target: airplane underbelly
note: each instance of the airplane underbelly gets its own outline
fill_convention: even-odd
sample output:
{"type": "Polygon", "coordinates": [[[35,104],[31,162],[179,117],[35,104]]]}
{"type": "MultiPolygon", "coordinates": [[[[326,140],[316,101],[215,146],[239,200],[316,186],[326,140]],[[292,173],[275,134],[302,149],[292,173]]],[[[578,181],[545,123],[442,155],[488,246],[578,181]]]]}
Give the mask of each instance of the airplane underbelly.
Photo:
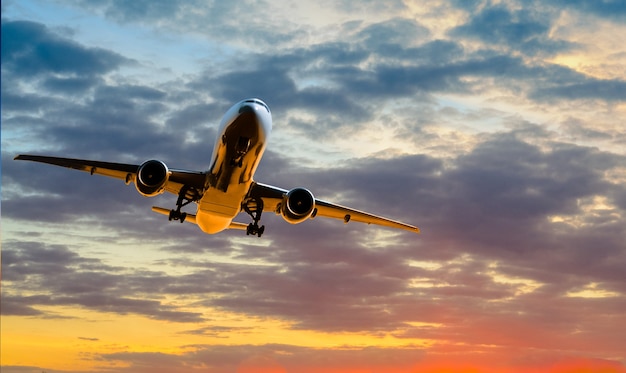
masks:
{"type": "Polygon", "coordinates": [[[196,220],[199,227],[206,233],[216,233],[228,228],[233,219],[241,212],[241,204],[247,192],[247,186],[240,184],[234,185],[226,193],[215,188],[211,188],[205,192],[202,199],[199,201],[196,220]]]}
{"type": "Polygon", "coordinates": [[[233,218],[208,211],[198,209],[196,217],[196,222],[199,227],[206,233],[210,234],[214,234],[222,231],[228,228],[233,218]]]}

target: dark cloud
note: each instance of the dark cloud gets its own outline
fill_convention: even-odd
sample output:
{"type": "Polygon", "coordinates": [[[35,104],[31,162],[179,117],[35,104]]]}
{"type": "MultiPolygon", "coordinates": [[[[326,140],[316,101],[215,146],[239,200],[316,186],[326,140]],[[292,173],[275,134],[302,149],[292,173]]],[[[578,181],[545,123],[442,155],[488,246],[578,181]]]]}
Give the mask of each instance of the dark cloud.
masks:
{"type": "MultiPolygon", "coordinates": [[[[80,217],[91,217],[97,211],[101,219],[113,221],[117,220],[120,213],[129,212],[142,205],[133,187],[127,187],[121,182],[112,179],[90,178],[89,173],[81,173],[65,169],[51,169],[43,168],[35,164],[24,164],[13,160],[14,155],[3,153],[3,182],[6,193],[11,194],[12,198],[3,201],[3,213],[5,217],[30,221],[68,223],[80,217]],[[30,195],[34,190],[37,195],[30,195]]],[[[140,221],[142,216],[137,216],[136,211],[132,214],[140,221]]]]}
{"type": "Polygon", "coordinates": [[[146,86],[132,85],[122,85],[112,86],[102,85],[96,93],[94,98],[97,103],[103,103],[112,106],[114,104],[118,106],[126,102],[135,100],[152,101],[160,101],[166,98],[166,93],[158,89],[146,86]]]}
{"type": "Polygon", "coordinates": [[[43,82],[42,85],[45,89],[51,92],[57,92],[70,95],[74,95],[83,94],[92,87],[100,82],[94,77],[50,77],[43,82]]]}
{"type": "Polygon", "coordinates": [[[349,0],[340,0],[332,2],[340,9],[344,11],[349,14],[356,12],[360,12],[366,10],[373,13],[380,13],[388,11],[402,11],[407,9],[405,2],[401,0],[392,0],[381,2],[374,0],[364,0],[357,4],[349,0]]]}
{"type": "Polygon", "coordinates": [[[395,18],[390,20],[374,24],[366,27],[357,34],[357,38],[362,38],[365,45],[368,49],[377,50],[382,46],[389,44],[408,46],[419,44],[427,39],[430,35],[430,31],[425,27],[410,19],[400,18],[395,18]]]}
{"type": "Polygon", "coordinates": [[[552,55],[573,48],[574,44],[561,40],[554,40],[550,38],[549,33],[551,26],[551,19],[547,17],[540,11],[531,11],[527,9],[512,11],[502,4],[497,6],[487,6],[474,13],[466,24],[456,27],[449,31],[450,35],[456,38],[476,38],[493,47],[508,48],[530,55],[552,55]]]}
{"type": "Polygon", "coordinates": [[[43,244],[34,242],[16,242],[9,246],[20,248],[16,250],[3,250],[3,259],[4,279],[8,281],[17,282],[21,282],[25,280],[27,276],[35,274],[50,274],[63,272],[64,268],[75,266],[84,263],[89,263],[89,260],[84,259],[75,253],[62,246],[44,246],[43,244]]]}
{"type": "Polygon", "coordinates": [[[584,13],[590,13],[607,19],[611,19],[620,22],[626,14],[626,3],[621,0],[598,1],[588,0],[575,0],[571,1],[559,0],[553,3],[556,6],[574,9],[584,13]]]}
{"type": "MultiPolygon", "coordinates": [[[[456,226],[456,231],[463,231],[466,240],[475,234],[482,236],[480,240],[484,244],[492,240],[493,247],[503,254],[508,250],[527,250],[540,249],[543,245],[555,246],[549,239],[544,244],[523,238],[528,234],[536,238],[543,236],[531,233],[538,230],[550,215],[575,214],[578,210],[578,201],[582,198],[605,194],[613,186],[603,178],[603,172],[618,166],[621,161],[621,157],[578,146],[555,144],[550,152],[543,152],[536,147],[507,136],[503,136],[484,143],[469,154],[460,158],[456,169],[449,174],[449,186],[454,190],[448,190],[445,194],[458,196],[458,200],[450,205],[451,220],[444,224],[456,226]],[[521,248],[517,243],[525,245],[521,248]]],[[[615,250],[614,242],[606,241],[608,245],[615,250]]]]}
{"type": "Polygon", "coordinates": [[[610,133],[608,133],[594,129],[588,125],[580,121],[573,118],[568,118],[561,126],[562,131],[576,140],[589,139],[612,139],[615,137],[610,133]]]}
{"type": "Polygon", "coordinates": [[[77,43],[54,34],[45,26],[38,23],[26,21],[11,21],[2,19],[2,67],[3,75],[11,74],[26,78],[36,77],[43,74],[53,73],[81,77],[87,77],[110,72],[132,61],[113,52],[97,48],[87,48],[77,43]]]}
{"type": "Polygon", "coordinates": [[[32,119],[32,117],[15,117],[22,113],[29,114],[37,113],[38,114],[45,109],[49,109],[63,101],[55,98],[35,93],[28,93],[22,92],[12,87],[5,81],[3,75],[2,88],[2,95],[1,100],[2,106],[8,116],[9,112],[13,115],[12,118],[3,119],[3,126],[9,126],[13,118],[17,119],[21,122],[32,119]]]}
{"type": "MultiPolygon", "coordinates": [[[[554,247],[557,239],[571,240],[560,236],[546,236],[543,227],[549,216],[580,214],[579,200],[599,195],[618,196],[623,188],[604,178],[605,173],[619,168],[624,161],[622,156],[570,144],[553,143],[547,151],[522,140],[513,132],[498,134],[487,138],[470,152],[446,163],[423,156],[398,157],[387,160],[364,159],[357,162],[353,161],[350,167],[326,171],[317,177],[321,193],[340,190],[344,196],[353,196],[345,202],[353,205],[360,201],[364,210],[375,211],[423,224],[424,231],[442,237],[460,233],[465,248],[475,237],[477,246],[493,255],[508,255],[515,251],[541,250],[546,246],[554,247]],[[538,238],[544,238],[544,243],[535,242],[525,247],[538,238]]],[[[619,252],[618,237],[623,233],[617,236],[611,234],[596,245],[619,252]]]]}
{"type": "Polygon", "coordinates": [[[381,330],[395,329],[401,325],[384,308],[382,304],[375,305],[362,300],[380,297],[389,298],[402,289],[403,280],[394,276],[383,276],[374,270],[366,276],[359,276],[354,267],[339,263],[334,265],[291,265],[287,271],[281,271],[277,268],[269,270],[265,268],[257,268],[253,271],[239,270],[228,279],[231,284],[240,284],[228,293],[208,304],[235,311],[245,310],[251,314],[263,316],[276,317],[294,322],[294,328],[315,330],[336,331],[348,330],[353,331],[368,330],[371,334],[381,330]]]}
{"type": "Polygon", "coordinates": [[[286,371],[346,371],[350,369],[360,369],[364,370],[379,369],[395,369],[399,371],[411,370],[425,355],[424,350],[417,347],[410,347],[396,350],[375,347],[325,348],[316,348],[274,344],[261,345],[263,346],[247,345],[219,346],[191,346],[194,348],[182,356],[160,353],[124,352],[100,355],[101,358],[111,362],[123,362],[128,363],[133,367],[132,372],[143,372],[154,371],[155,363],[160,367],[158,372],[178,372],[187,371],[191,368],[200,367],[219,373],[224,373],[247,369],[282,369],[286,371]]]}
{"type": "Polygon", "coordinates": [[[27,317],[36,316],[45,316],[44,312],[27,305],[21,304],[21,299],[13,299],[5,295],[2,300],[2,314],[6,316],[29,316],[27,317]]]}
{"type": "Polygon", "coordinates": [[[548,97],[555,100],[565,100],[574,98],[622,101],[621,81],[594,80],[564,66],[528,62],[522,58],[487,49],[467,53],[460,43],[444,40],[433,40],[414,45],[387,43],[376,48],[370,48],[364,43],[355,43],[348,46],[338,43],[323,44],[303,49],[284,50],[270,55],[257,55],[246,61],[246,68],[216,76],[212,71],[192,84],[192,88],[204,90],[210,87],[210,92],[225,102],[233,102],[247,95],[265,98],[277,114],[294,109],[303,109],[318,115],[320,123],[333,123],[330,127],[339,126],[349,118],[352,124],[371,119],[374,103],[401,97],[410,97],[422,94],[449,93],[471,95],[487,90],[493,85],[517,95],[524,95],[541,103],[548,97]],[[308,81],[331,82],[328,86],[317,85],[300,87],[301,80],[308,81]],[[368,58],[373,61],[365,68],[357,65],[368,58]]]}
{"type": "Polygon", "coordinates": [[[251,327],[236,327],[214,326],[208,326],[204,327],[187,331],[182,333],[183,334],[209,336],[221,338],[228,338],[228,334],[231,333],[243,334],[248,333],[255,329],[251,327]]]}
{"type": "MultiPolygon", "coordinates": [[[[177,16],[181,8],[181,3],[175,1],[157,2],[146,0],[137,1],[130,4],[123,1],[113,0],[101,3],[96,6],[104,9],[106,16],[124,22],[132,22],[137,21],[142,22],[154,20],[164,19],[177,16]]],[[[89,5],[83,2],[83,6],[89,5]]]]}
{"type": "Polygon", "coordinates": [[[83,337],[79,337],[77,338],[81,340],[95,342],[101,340],[98,338],[83,337]]]}
{"type": "Polygon", "coordinates": [[[182,32],[196,34],[221,42],[240,43],[255,45],[275,46],[292,41],[299,36],[304,36],[305,32],[296,25],[281,20],[281,28],[274,27],[278,20],[265,3],[249,0],[232,3],[193,1],[182,1],[178,0],[165,2],[140,1],[132,3],[116,0],[107,0],[96,3],[82,0],[68,0],[64,2],[96,14],[101,15],[117,23],[124,24],[134,23],[144,25],[160,24],[159,30],[178,33],[182,32]],[[179,23],[179,19],[185,19],[184,25],[179,23]],[[246,27],[241,27],[244,22],[246,27]]]}
{"type": "Polygon", "coordinates": [[[580,83],[566,84],[554,87],[540,88],[534,91],[530,96],[537,100],[552,100],[556,98],[572,100],[599,99],[609,102],[621,102],[626,101],[626,81],[595,79],[586,79],[580,83]]]}
{"type": "MultiPolygon", "coordinates": [[[[30,316],[45,314],[36,306],[78,306],[107,313],[128,314],[139,314],[156,319],[180,322],[195,322],[202,321],[201,314],[179,310],[147,295],[149,290],[148,283],[153,288],[160,283],[163,287],[165,278],[159,273],[139,271],[129,275],[123,268],[104,265],[99,259],[85,258],[63,246],[55,246],[23,241],[19,242],[4,242],[2,269],[5,283],[11,283],[10,291],[3,292],[3,314],[30,316]],[[144,285],[136,288],[135,284],[144,285]]],[[[155,290],[154,297],[160,297],[155,290]]]]}

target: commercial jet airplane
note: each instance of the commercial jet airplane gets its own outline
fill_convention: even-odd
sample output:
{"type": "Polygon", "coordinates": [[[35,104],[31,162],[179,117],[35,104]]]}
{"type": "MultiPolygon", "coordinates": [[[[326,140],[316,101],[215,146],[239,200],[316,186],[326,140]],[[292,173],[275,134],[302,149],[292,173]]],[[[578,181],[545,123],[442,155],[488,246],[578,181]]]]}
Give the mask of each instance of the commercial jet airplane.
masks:
{"type": "Polygon", "coordinates": [[[270,211],[282,216],[284,220],[292,224],[297,224],[311,218],[320,217],[334,218],[349,222],[359,222],[397,228],[419,233],[419,228],[411,225],[317,199],[309,190],[300,187],[287,190],[255,182],[253,177],[266,147],[267,140],[272,128],[272,119],[269,107],[260,99],[246,99],[234,105],[222,118],[208,171],[202,172],[171,169],[161,160],[150,160],[138,165],[34,155],[19,155],[14,159],[33,161],[70,168],[124,180],[126,184],[134,183],[137,190],[142,196],[153,197],[167,191],[178,196],[175,209],[170,210],[156,206],[152,208],[154,212],[168,216],[170,220],[196,224],[204,233],[213,234],[228,229],[246,230],[247,234],[261,236],[264,232],[264,226],[259,226],[262,212],[270,211]],[[242,210],[252,217],[252,222],[248,224],[233,221],[242,210]],[[182,207],[195,202],[197,206],[195,214],[181,212],[182,207]]]}

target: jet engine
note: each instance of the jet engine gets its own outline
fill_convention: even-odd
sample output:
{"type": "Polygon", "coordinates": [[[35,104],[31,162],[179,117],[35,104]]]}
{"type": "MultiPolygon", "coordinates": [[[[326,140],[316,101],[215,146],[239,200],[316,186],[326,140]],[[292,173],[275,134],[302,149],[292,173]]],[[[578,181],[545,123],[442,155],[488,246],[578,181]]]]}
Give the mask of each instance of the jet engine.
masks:
{"type": "Polygon", "coordinates": [[[315,199],[312,193],[308,190],[304,188],[294,188],[285,195],[280,207],[280,212],[284,220],[292,224],[297,224],[303,222],[314,214],[315,208],[315,199]]]}
{"type": "Polygon", "coordinates": [[[163,193],[170,174],[168,167],[163,162],[156,160],[148,160],[141,165],[138,170],[135,184],[137,191],[142,195],[148,197],[152,197],[157,195],[163,193]]]}

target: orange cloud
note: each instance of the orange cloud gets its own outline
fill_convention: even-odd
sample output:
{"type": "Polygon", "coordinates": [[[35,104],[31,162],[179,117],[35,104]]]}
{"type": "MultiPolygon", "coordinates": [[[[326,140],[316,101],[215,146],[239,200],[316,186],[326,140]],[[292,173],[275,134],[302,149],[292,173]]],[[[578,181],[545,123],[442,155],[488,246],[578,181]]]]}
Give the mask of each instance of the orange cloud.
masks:
{"type": "Polygon", "coordinates": [[[276,360],[268,356],[257,355],[249,358],[242,362],[237,369],[237,373],[287,373],[287,370],[280,365],[276,360]]]}
{"type": "Polygon", "coordinates": [[[556,363],[550,369],[545,372],[550,373],[626,373],[626,367],[618,362],[604,360],[592,359],[573,358],[556,363]]]}

